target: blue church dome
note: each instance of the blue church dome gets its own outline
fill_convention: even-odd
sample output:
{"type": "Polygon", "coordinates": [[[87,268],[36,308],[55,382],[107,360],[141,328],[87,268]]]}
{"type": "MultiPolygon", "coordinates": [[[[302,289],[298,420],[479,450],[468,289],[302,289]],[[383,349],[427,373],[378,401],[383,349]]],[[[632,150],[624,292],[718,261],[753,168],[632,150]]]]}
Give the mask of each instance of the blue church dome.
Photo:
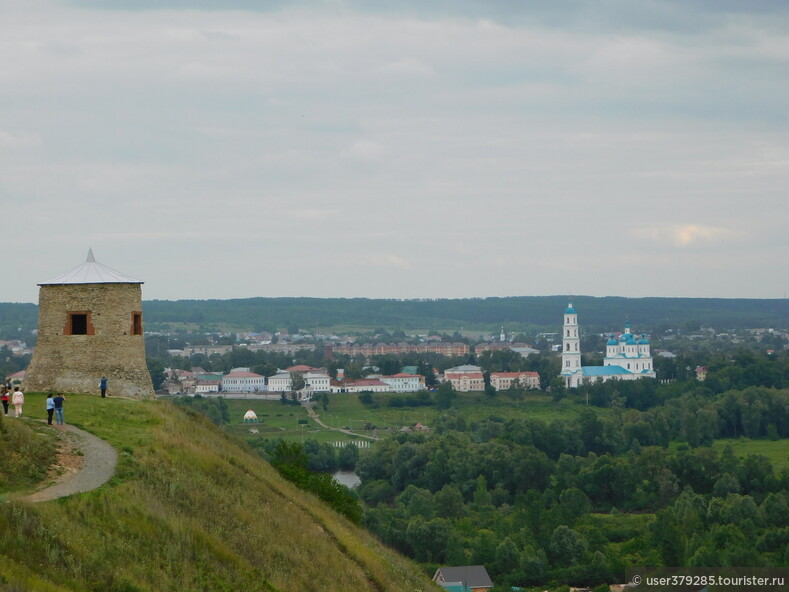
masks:
{"type": "Polygon", "coordinates": [[[610,338],[607,343],[608,346],[614,346],[618,344],[618,343],[613,334],[612,335],[611,333],[610,338]]]}
{"type": "Polygon", "coordinates": [[[565,314],[575,314],[575,311],[572,305],[572,303],[569,303],[567,308],[565,312],[565,314]]]}

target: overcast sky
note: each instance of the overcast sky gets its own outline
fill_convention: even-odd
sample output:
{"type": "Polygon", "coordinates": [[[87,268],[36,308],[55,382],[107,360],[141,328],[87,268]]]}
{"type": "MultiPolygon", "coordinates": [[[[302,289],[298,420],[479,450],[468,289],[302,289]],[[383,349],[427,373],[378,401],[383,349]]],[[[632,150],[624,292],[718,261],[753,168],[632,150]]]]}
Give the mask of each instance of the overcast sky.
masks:
{"type": "Polygon", "coordinates": [[[0,301],[37,302],[38,284],[82,264],[91,246],[97,261],[143,281],[144,300],[293,296],[418,298],[580,294],[588,295],[783,298],[789,291],[789,3],[730,0],[404,1],[101,0],[89,1],[0,0],[0,222],[4,226],[0,301]]]}

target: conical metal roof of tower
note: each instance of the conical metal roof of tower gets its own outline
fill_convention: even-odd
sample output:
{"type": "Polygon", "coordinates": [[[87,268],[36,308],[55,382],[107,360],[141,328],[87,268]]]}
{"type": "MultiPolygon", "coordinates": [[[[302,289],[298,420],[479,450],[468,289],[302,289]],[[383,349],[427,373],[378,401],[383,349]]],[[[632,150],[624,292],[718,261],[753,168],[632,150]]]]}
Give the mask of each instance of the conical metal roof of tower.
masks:
{"type": "Polygon", "coordinates": [[[131,283],[142,284],[143,282],[108,267],[96,261],[93,254],[92,249],[89,249],[86,261],[78,267],[66,273],[44,282],[38,283],[39,286],[48,285],[77,284],[106,283],[131,283]]]}

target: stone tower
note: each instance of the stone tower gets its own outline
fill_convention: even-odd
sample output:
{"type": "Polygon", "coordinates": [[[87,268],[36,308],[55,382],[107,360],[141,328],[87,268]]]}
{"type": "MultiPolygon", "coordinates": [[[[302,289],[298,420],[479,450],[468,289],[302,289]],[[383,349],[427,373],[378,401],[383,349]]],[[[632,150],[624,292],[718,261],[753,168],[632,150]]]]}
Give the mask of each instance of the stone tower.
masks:
{"type": "Polygon", "coordinates": [[[108,392],[109,396],[121,396],[144,398],[153,396],[153,384],[146,365],[142,321],[141,282],[95,261],[90,249],[86,262],[72,271],[40,284],[38,337],[36,347],[24,380],[25,390],[99,394],[100,379],[106,375],[109,383],[108,392]]]}

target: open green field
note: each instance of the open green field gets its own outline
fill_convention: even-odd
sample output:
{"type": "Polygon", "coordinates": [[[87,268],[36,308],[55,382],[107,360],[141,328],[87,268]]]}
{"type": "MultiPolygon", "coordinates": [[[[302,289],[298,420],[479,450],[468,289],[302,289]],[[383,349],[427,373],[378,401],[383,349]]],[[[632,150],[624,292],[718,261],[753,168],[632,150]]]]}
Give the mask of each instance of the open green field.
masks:
{"type": "MultiPolygon", "coordinates": [[[[490,398],[481,393],[460,393],[452,408],[462,415],[470,422],[488,419],[492,416],[504,418],[537,418],[547,422],[559,418],[566,419],[576,417],[584,407],[574,400],[566,399],[555,403],[551,397],[540,393],[528,394],[523,401],[517,402],[501,396],[490,398]]],[[[356,394],[331,395],[328,412],[323,412],[324,417],[327,413],[332,424],[356,428],[370,422],[382,429],[391,428],[398,429],[403,426],[419,423],[429,425],[435,422],[436,418],[449,412],[435,407],[388,407],[387,402],[393,398],[404,395],[390,394],[373,394],[373,401],[379,405],[375,408],[366,406],[360,402],[356,394]]],[[[597,410],[606,414],[608,410],[597,410]]]]}
{"type": "Polygon", "coordinates": [[[712,448],[721,453],[727,445],[731,445],[734,452],[738,457],[744,457],[750,455],[760,455],[768,458],[776,471],[789,470],[789,443],[786,439],[776,440],[753,440],[742,438],[737,439],[722,439],[714,441],[712,448]]]}
{"type": "MultiPolygon", "coordinates": [[[[245,399],[225,399],[230,411],[230,425],[226,427],[227,431],[242,437],[281,438],[293,441],[313,439],[323,442],[354,440],[351,436],[339,432],[337,428],[345,428],[360,434],[384,436],[395,432],[404,426],[412,426],[417,423],[430,426],[443,414],[456,412],[462,414],[468,422],[485,421],[492,417],[504,419],[517,418],[535,418],[547,422],[557,419],[573,419],[586,407],[579,399],[567,398],[555,403],[550,396],[540,393],[529,393],[523,401],[516,402],[504,397],[487,398],[483,393],[461,393],[451,411],[438,409],[434,406],[426,407],[390,407],[386,404],[394,397],[405,396],[394,394],[374,394],[373,399],[377,406],[369,407],[360,402],[357,394],[330,394],[328,408],[325,412],[319,403],[312,407],[327,428],[321,426],[311,419],[304,407],[283,405],[280,401],[245,399]],[[243,424],[243,416],[250,408],[258,415],[258,424],[243,424]],[[376,430],[369,430],[366,426],[375,426],[376,430]],[[307,419],[307,424],[298,422],[307,419]]],[[[596,409],[599,414],[608,414],[610,410],[596,409]]]]}
{"type": "MultiPolygon", "coordinates": [[[[250,399],[226,399],[230,414],[231,422],[225,429],[232,434],[247,439],[257,437],[271,439],[281,438],[292,441],[302,441],[306,439],[313,439],[320,442],[353,441],[352,437],[335,430],[324,428],[309,418],[306,408],[299,406],[284,405],[279,401],[256,400],[250,399]],[[249,409],[253,410],[259,418],[257,423],[243,423],[243,416],[249,409]],[[307,423],[299,423],[300,419],[307,423]]],[[[332,421],[327,417],[322,419],[328,425],[336,426],[336,420],[332,421]]],[[[315,407],[318,414],[322,416],[326,414],[315,407]]]]}

